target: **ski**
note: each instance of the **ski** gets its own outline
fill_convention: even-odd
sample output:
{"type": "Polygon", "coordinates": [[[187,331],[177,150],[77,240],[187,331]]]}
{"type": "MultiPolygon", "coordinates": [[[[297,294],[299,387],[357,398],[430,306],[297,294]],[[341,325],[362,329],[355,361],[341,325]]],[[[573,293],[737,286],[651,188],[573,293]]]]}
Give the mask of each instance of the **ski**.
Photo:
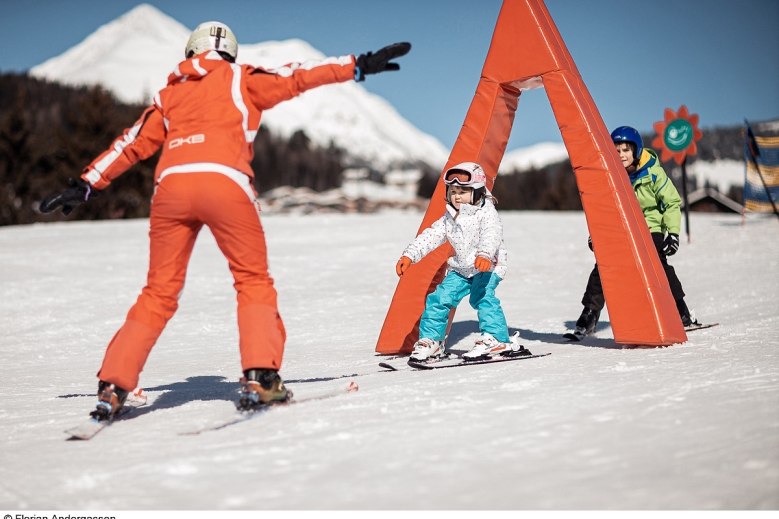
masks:
{"type": "MultiPolygon", "coordinates": [[[[719,323],[715,323],[711,324],[704,324],[692,325],[685,328],[685,332],[689,332],[697,330],[711,328],[719,325],[719,323]]],[[[563,338],[567,339],[570,341],[581,341],[586,335],[576,332],[571,333],[567,333],[563,335],[563,338]]]]}
{"type": "Polygon", "coordinates": [[[436,360],[425,362],[408,361],[408,365],[417,370],[430,370],[434,369],[486,364],[504,362],[549,356],[552,353],[543,353],[545,354],[506,356],[499,356],[476,360],[465,360],[461,358],[436,360]]]}
{"type": "Polygon", "coordinates": [[[124,405],[112,419],[108,420],[99,420],[92,418],[80,425],[64,431],[72,439],[85,440],[89,440],[116,421],[121,420],[138,408],[147,403],[147,396],[143,393],[142,389],[138,389],[137,391],[129,395],[124,405]]]}
{"type": "MultiPolygon", "coordinates": [[[[378,365],[386,370],[383,372],[398,371],[405,371],[411,369],[409,365],[410,360],[408,355],[401,356],[393,357],[387,360],[397,359],[401,359],[401,363],[380,362],[378,365]]],[[[459,356],[453,353],[448,353],[445,357],[429,361],[430,362],[438,362],[446,360],[450,360],[459,359],[459,356]]]]}
{"type": "Polygon", "coordinates": [[[714,323],[712,324],[702,324],[692,325],[688,327],[685,327],[685,332],[688,332],[703,329],[714,327],[719,325],[719,323],[714,323]]]}
{"type": "Polygon", "coordinates": [[[265,414],[268,411],[277,407],[281,407],[313,401],[326,399],[338,396],[344,393],[353,392],[359,389],[356,383],[352,381],[347,386],[336,389],[329,392],[301,399],[294,399],[294,397],[284,402],[273,403],[262,406],[250,411],[237,411],[232,418],[226,420],[213,425],[191,431],[179,433],[179,435],[197,435],[206,432],[219,430],[236,424],[244,422],[265,414]]]}

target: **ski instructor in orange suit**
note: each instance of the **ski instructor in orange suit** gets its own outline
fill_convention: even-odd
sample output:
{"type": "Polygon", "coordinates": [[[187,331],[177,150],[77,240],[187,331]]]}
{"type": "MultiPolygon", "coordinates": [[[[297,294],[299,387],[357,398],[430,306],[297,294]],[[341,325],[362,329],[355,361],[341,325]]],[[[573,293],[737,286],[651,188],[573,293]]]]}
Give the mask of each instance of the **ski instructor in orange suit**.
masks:
{"type": "Polygon", "coordinates": [[[250,164],[253,156],[253,142],[260,125],[262,111],[318,86],[352,80],[363,81],[366,75],[400,68],[389,60],[405,55],[412,46],[402,42],[356,57],[352,55],[288,64],[273,71],[235,63],[239,44],[231,30],[220,22],[207,22],[194,29],[185,49],[185,58],[168,77],[168,83],[141,118],[85,169],[80,179],[68,181],[72,187],[46,197],[39,208],[46,213],[61,207],[66,215],[81,203],[99,195],[117,177],[135,163],[151,156],[162,146],[162,153],[155,172],[155,193],[152,200],[150,223],[150,263],[147,284],[108,347],[99,373],[97,409],[90,414],[97,420],[112,420],[138,382],[139,375],[155,342],[176,310],[185,279],[187,265],[197,236],[203,225],[208,225],[234,276],[243,378],[237,408],[249,410],[291,398],[279,375],[286,334],[277,306],[277,294],[268,271],[266,246],[250,164]]]}

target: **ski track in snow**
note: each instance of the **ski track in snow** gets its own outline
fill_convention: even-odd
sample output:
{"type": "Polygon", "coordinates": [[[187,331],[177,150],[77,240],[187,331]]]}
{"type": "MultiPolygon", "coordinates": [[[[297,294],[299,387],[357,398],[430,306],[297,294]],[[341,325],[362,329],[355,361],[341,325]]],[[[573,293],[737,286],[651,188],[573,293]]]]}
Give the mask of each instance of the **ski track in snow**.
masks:
{"type": "MultiPolygon", "coordinates": [[[[264,216],[271,266],[288,335],[282,374],[300,399],[355,380],[359,392],[272,410],[259,419],[197,436],[177,435],[231,416],[240,372],[232,280],[225,260],[205,228],[196,245],[179,309],[150,356],[140,380],[150,403],[87,442],[67,441],[62,431],[83,421],[95,402],[96,375],[106,346],[144,285],[148,258],[148,221],[73,222],[0,228],[0,435],[0,505],[5,509],[721,509],[776,509],[779,505],[779,229],[774,217],[750,216],[742,228],[739,216],[692,214],[693,241],[672,258],[698,319],[721,326],[691,333],[687,343],[666,348],[634,349],[616,346],[607,323],[582,343],[567,343],[559,337],[579,315],[581,296],[594,259],[586,245],[587,229],[583,213],[502,212],[510,271],[498,290],[510,326],[533,353],[553,352],[548,358],[430,372],[381,373],[373,349],[396,284],[394,263],[419,226],[421,214],[391,212],[369,215],[264,216]]],[[[464,301],[453,325],[450,349],[468,349],[477,333],[475,312],[464,301]]]]}

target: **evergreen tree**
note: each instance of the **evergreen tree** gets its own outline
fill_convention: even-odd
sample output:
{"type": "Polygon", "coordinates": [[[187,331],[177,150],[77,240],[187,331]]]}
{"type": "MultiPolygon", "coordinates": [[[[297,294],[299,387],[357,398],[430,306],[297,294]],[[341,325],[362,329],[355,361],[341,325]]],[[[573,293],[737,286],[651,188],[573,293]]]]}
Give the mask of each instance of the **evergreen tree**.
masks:
{"type": "MultiPolygon", "coordinates": [[[[67,218],[59,211],[43,215],[36,210],[45,196],[67,187],[68,178],[78,178],[89,163],[108,148],[114,140],[137,121],[145,107],[120,103],[107,92],[97,87],[70,87],[30,77],[24,74],[0,74],[0,225],[21,224],[42,221],[147,217],[150,212],[154,173],[159,153],[137,164],[112,182],[103,195],[80,206],[67,218]]],[[[262,126],[254,143],[255,157],[252,163],[258,193],[283,185],[309,188],[320,191],[340,186],[343,168],[344,153],[332,144],[327,148],[316,147],[301,130],[287,140],[273,135],[262,126]]]]}

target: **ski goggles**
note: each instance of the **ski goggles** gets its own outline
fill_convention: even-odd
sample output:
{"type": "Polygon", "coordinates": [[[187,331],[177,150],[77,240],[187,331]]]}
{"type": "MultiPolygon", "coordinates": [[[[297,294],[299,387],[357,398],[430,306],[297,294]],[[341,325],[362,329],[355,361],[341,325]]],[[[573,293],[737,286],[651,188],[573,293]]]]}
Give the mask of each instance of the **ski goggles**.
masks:
{"type": "Polygon", "coordinates": [[[455,184],[463,186],[469,186],[471,183],[471,173],[463,170],[452,170],[447,172],[444,178],[444,183],[447,185],[453,185],[455,184]]]}

